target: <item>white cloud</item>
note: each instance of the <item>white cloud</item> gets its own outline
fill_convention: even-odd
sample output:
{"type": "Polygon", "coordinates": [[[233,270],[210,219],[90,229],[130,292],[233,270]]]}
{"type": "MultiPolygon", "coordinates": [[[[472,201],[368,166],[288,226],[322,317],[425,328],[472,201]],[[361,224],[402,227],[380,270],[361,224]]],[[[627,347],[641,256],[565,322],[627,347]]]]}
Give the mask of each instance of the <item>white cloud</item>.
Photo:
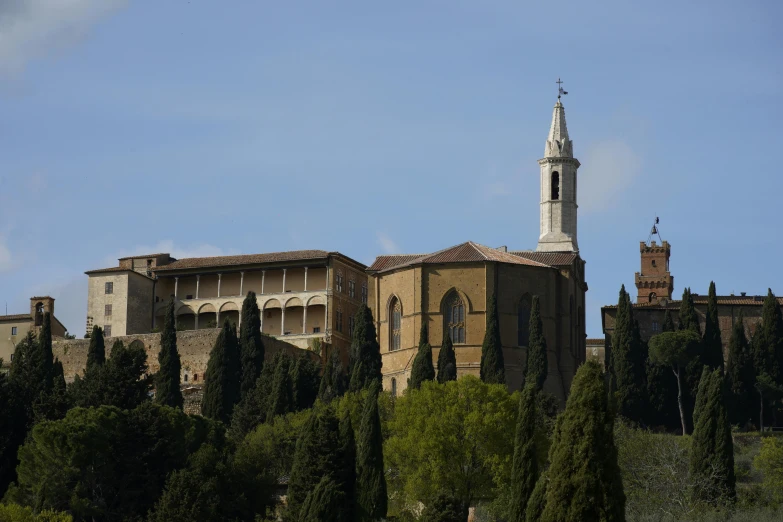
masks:
{"type": "Polygon", "coordinates": [[[161,253],[168,253],[177,259],[195,257],[206,257],[232,255],[240,253],[233,249],[226,250],[213,245],[203,243],[184,247],[175,245],[172,240],[162,240],[153,245],[139,245],[128,250],[123,250],[105,260],[108,266],[114,266],[119,258],[138,255],[161,253]]]}
{"type": "Polygon", "coordinates": [[[511,194],[510,190],[506,183],[501,181],[490,183],[483,187],[484,199],[491,199],[495,197],[504,196],[511,194]]]}
{"type": "Polygon", "coordinates": [[[6,239],[2,236],[0,236],[0,273],[11,270],[13,266],[11,254],[10,250],[7,245],[6,239]]]}
{"type": "Polygon", "coordinates": [[[53,50],[60,50],[82,39],[92,26],[102,18],[114,12],[126,4],[126,0],[0,0],[0,73],[11,74],[23,70],[27,63],[31,60],[53,50]]]}
{"type": "Polygon", "coordinates": [[[588,147],[578,174],[579,183],[578,188],[578,203],[580,211],[589,212],[597,212],[613,206],[639,175],[641,168],[641,159],[626,143],[618,139],[597,142],[588,147]]]}
{"type": "Polygon", "coordinates": [[[377,242],[386,254],[392,254],[399,253],[399,249],[397,244],[387,235],[379,231],[376,235],[377,242]]]}

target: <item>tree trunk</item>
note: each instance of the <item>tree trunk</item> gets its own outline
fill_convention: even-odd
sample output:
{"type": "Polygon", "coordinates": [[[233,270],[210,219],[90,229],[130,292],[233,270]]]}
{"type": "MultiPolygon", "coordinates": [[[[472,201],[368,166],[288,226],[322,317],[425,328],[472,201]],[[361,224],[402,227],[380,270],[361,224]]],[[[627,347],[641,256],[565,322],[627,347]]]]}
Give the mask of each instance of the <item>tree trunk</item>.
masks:
{"type": "Polygon", "coordinates": [[[686,435],[687,431],[686,418],[684,405],[683,400],[682,383],[680,367],[678,365],[675,370],[673,367],[673,372],[676,376],[678,388],[678,403],[679,409],[682,428],[682,435],[686,435]]]}

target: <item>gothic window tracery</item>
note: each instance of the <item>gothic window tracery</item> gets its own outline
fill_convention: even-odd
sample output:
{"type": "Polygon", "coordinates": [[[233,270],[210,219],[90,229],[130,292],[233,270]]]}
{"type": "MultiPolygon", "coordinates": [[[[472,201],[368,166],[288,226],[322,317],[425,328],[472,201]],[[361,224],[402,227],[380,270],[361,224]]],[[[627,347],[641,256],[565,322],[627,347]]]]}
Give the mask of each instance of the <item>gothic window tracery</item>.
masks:
{"type": "Polygon", "coordinates": [[[401,346],[401,318],[402,314],[400,301],[395,297],[390,304],[390,350],[398,350],[401,346]]]}
{"type": "Polygon", "coordinates": [[[454,344],[465,344],[465,306],[461,297],[455,292],[447,299],[446,318],[447,322],[446,326],[449,332],[451,339],[454,344]]]}

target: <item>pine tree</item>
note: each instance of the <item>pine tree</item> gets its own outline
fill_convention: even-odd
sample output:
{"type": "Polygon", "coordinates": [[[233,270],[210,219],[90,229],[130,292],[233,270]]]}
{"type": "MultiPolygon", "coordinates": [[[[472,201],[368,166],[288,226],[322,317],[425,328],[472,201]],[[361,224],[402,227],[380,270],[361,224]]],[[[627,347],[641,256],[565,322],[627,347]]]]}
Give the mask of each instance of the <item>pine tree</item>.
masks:
{"type": "Polygon", "coordinates": [[[322,477],[316,486],[307,496],[301,508],[301,514],[298,520],[302,522],[336,522],[340,521],[339,513],[346,500],[346,495],[340,489],[338,484],[330,474],[322,477]]]}
{"type": "Polygon", "coordinates": [[[371,385],[365,401],[357,445],[356,512],[356,522],[373,522],[386,517],[387,513],[387,492],[383,454],[381,427],[378,406],[378,396],[380,392],[380,380],[375,380],[371,385]]]}
{"type": "Polygon", "coordinates": [[[356,479],[356,444],[354,431],[351,420],[350,412],[346,409],[340,421],[339,432],[341,466],[341,470],[338,478],[341,489],[345,494],[345,502],[340,511],[340,522],[352,522],[355,509],[354,501],[355,497],[356,479]]]}
{"type": "Polygon", "coordinates": [[[351,347],[350,367],[351,371],[350,387],[351,391],[358,391],[367,387],[376,379],[381,379],[381,371],[382,363],[376,331],[371,311],[366,305],[361,304],[355,315],[355,323],[351,347]]]}
{"type": "Polygon", "coordinates": [[[630,298],[623,285],[620,290],[614,334],[612,338],[612,370],[614,386],[614,397],[617,402],[617,413],[634,422],[643,422],[645,418],[647,401],[646,392],[645,357],[642,348],[638,328],[635,323],[630,298]]]}
{"type": "Polygon", "coordinates": [[[226,422],[230,419],[235,405],[239,399],[239,350],[234,326],[226,319],[220,333],[210,354],[205,379],[204,393],[202,403],[202,414],[206,417],[226,422]]]}
{"type": "Polygon", "coordinates": [[[729,420],[725,404],[725,386],[721,369],[710,372],[706,372],[702,379],[704,383],[700,384],[700,393],[697,402],[700,407],[695,418],[695,425],[691,442],[690,469],[693,479],[695,495],[702,500],[711,503],[734,499],[736,495],[735,484],[733,445],[729,420]]]}
{"type": "Polygon", "coordinates": [[[426,318],[422,324],[420,335],[418,351],[413,363],[409,384],[409,388],[415,389],[419,389],[422,383],[426,381],[435,379],[435,372],[432,357],[432,349],[428,337],[428,328],[426,318]]]}
{"type": "Polygon", "coordinates": [[[505,376],[504,359],[500,334],[499,320],[497,308],[497,297],[493,294],[490,300],[486,321],[486,329],[482,347],[480,367],[480,377],[482,381],[491,384],[505,384],[505,376]]]}
{"type": "Polygon", "coordinates": [[[181,362],[177,347],[177,341],[174,298],[172,295],[167,306],[161,338],[161,347],[158,358],[160,368],[155,379],[155,403],[182,409],[184,402],[180,387],[181,362]]]}
{"type": "Polygon", "coordinates": [[[241,397],[245,397],[255,385],[258,378],[261,374],[264,360],[264,347],[262,342],[260,313],[255,292],[250,291],[244,300],[241,312],[240,342],[241,360],[241,397]]]}
{"type": "Polygon", "coordinates": [[[752,355],[745,332],[743,312],[740,310],[739,314],[733,325],[729,344],[726,371],[727,386],[730,396],[729,405],[730,419],[733,424],[743,425],[751,419],[756,405],[753,390],[754,375],[752,361],[752,355]]]}
{"type": "Polygon", "coordinates": [[[340,360],[338,351],[334,350],[328,358],[326,362],[319,386],[318,397],[321,400],[328,403],[335,398],[341,397],[345,392],[345,378],[340,360]]]}
{"type": "Polygon", "coordinates": [[[550,465],[546,490],[546,503],[540,519],[544,522],[579,522],[588,520],[612,522],[625,520],[625,499],[613,436],[614,422],[603,375],[598,363],[589,360],[581,366],[575,376],[565,410],[558,419],[549,455],[550,465]]]}
{"type": "Polygon", "coordinates": [[[718,307],[714,280],[709,286],[708,303],[705,325],[704,336],[704,364],[712,369],[719,368],[724,370],[724,359],[722,342],[720,328],[718,320],[718,307]]]}
{"type": "Polygon", "coordinates": [[[529,324],[529,332],[528,353],[525,372],[525,383],[533,383],[537,390],[542,391],[548,372],[548,364],[547,345],[543,330],[543,325],[540,310],[540,302],[538,296],[533,296],[529,324]]]}
{"type": "Polygon", "coordinates": [[[530,380],[526,385],[520,397],[519,416],[517,421],[511,482],[512,486],[512,500],[510,522],[525,522],[527,505],[537,481],[539,473],[537,458],[537,450],[535,440],[536,414],[536,403],[537,391],[535,381],[530,380]]]}
{"type": "Polygon", "coordinates": [[[442,343],[438,358],[437,381],[442,384],[457,379],[457,369],[456,356],[448,329],[444,328],[442,343]]]}
{"type": "Polygon", "coordinates": [[[290,356],[281,352],[275,356],[275,369],[269,396],[268,401],[268,408],[266,418],[266,422],[271,422],[275,416],[283,415],[292,410],[293,401],[292,396],[290,373],[290,356]]]}
{"type": "Polygon", "coordinates": [[[106,359],[105,350],[105,343],[103,331],[99,326],[94,325],[90,337],[90,341],[88,350],[86,367],[88,370],[94,367],[99,367],[104,365],[106,359]]]}

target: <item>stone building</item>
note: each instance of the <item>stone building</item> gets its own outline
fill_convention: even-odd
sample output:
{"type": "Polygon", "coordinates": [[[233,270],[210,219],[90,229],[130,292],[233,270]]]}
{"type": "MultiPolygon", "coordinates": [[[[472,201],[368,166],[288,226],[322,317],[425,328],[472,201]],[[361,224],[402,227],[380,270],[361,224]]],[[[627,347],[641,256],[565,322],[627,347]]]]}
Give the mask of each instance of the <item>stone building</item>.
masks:
{"type": "Polygon", "coordinates": [[[30,301],[30,313],[0,316],[0,357],[6,367],[10,365],[16,345],[26,336],[29,331],[39,331],[43,321],[43,314],[48,311],[51,315],[52,337],[64,337],[66,333],[66,327],[54,316],[54,299],[48,296],[32,297],[30,301]]]}
{"type": "Polygon", "coordinates": [[[454,344],[459,374],[479,374],[482,344],[486,328],[486,311],[493,294],[497,295],[501,338],[505,361],[507,383],[511,389],[520,388],[528,341],[530,308],[533,295],[540,297],[542,318],[549,351],[549,373],[544,389],[565,400],[577,367],[585,358],[585,337],[584,314],[586,285],[584,263],[579,255],[577,241],[577,170],[580,164],[573,156],[572,143],[568,135],[563,105],[558,98],[545,148],[545,157],[540,160],[540,235],[536,251],[509,251],[505,248],[495,249],[472,242],[467,242],[430,254],[379,256],[369,268],[369,303],[376,323],[382,355],[384,388],[399,395],[406,387],[417,348],[421,324],[427,323],[436,363],[444,331],[448,332],[454,344]]]}
{"type": "Polygon", "coordinates": [[[239,325],[243,298],[250,291],[255,291],[261,311],[262,331],[301,348],[310,348],[316,339],[344,350],[350,345],[350,330],[356,309],[368,296],[366,266],[340,253],[317,250],[305,250],[262,254],[176,259],[165,253],[121,258],[117,267],[89,271],[87,332],[91,331],[93,324],[102,327],[107,337],[148,333],[162,326],[166,307],[170,296],[175,296],[178,330],[213,329],[227,318],[239,325]]]}

